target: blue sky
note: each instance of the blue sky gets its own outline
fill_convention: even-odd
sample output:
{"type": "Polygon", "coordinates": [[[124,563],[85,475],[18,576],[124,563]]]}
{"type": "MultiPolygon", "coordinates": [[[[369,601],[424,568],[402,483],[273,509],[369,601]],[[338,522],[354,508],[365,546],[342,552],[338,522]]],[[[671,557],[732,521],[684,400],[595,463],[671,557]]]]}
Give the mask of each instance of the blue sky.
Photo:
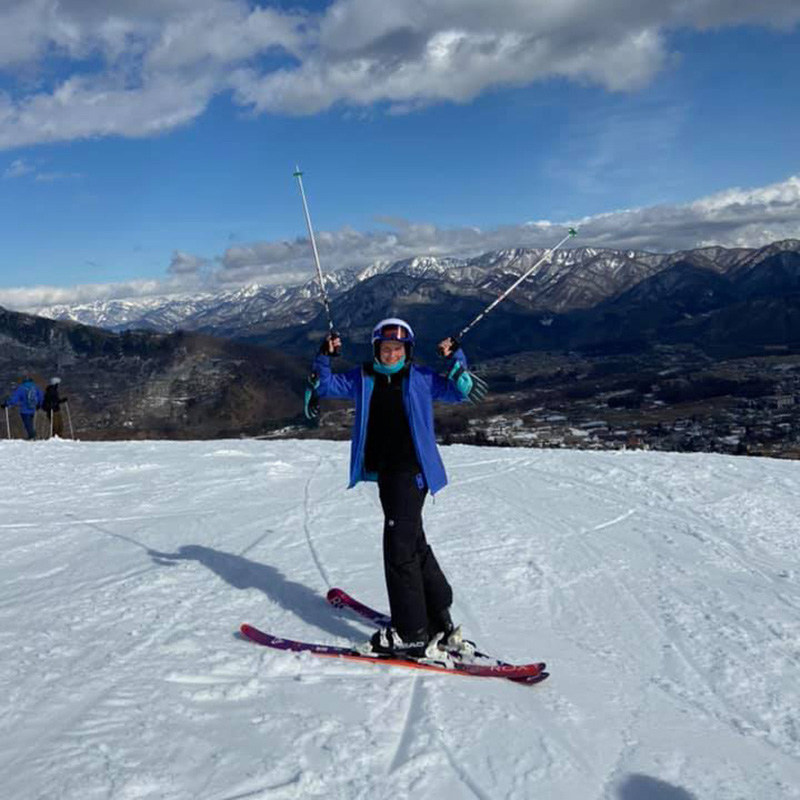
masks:
{"type": "Polygon", "coordinates": [[[766,0],[762,3],[599,0],[562,0],[495,0],[336,0],[330,3],[251,3],[235,0],[119,0],[113,17],[89,0],[9,0],[0,13],[0,305],[22,308],[52,302],[235,286],[247,282],[296,282],[312,274],[293,166],[302,166],[324,267],[361,266],[420,253],[472,255],[498,247],[551,245],[566,225],[581,223],[580,244],[665,251],[709,244],[757,246],[779,238],[800,237],[799,95],[800,7],[792,0],[766,0]]]}

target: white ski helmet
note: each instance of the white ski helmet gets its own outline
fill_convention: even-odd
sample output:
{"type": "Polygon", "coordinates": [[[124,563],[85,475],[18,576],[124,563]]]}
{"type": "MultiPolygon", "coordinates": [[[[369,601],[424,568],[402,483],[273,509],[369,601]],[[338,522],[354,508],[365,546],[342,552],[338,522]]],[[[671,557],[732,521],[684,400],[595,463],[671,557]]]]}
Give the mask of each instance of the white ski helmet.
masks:
{"type": "Polygon", "coordinates": [[[404,343],[406,352],[406,357],[409,361],[412,357],[415,338],[413,330],[407,322],[398,318],[386,318],[377,323],[373,330],[372,335],[373,351],[376,358],[378,355],[381,341],[398,341],[404,343]]]}

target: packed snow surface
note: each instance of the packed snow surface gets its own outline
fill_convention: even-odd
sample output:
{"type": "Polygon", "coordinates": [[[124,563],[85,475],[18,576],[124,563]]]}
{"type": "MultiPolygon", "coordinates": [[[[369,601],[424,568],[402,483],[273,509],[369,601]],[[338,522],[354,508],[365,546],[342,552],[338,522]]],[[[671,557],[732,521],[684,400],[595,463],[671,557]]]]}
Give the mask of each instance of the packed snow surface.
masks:
{"type": "Polygon", "coordinates": [[[348,447],[345,443],[272,441],[80,443],[0,442],[4,476],[0,489],[0,789],[3,798],[158,798],[228,800],[251,798],[402,798],[582,800],[767,800],[800,797],[800,463],[758,459],[634,452],[600,453],[458,447],[442,448],[452,484],[425,506],[426,532],[455,589],[454,617],[483,648],[513,661],[547,660],[553,676],[539,687],[336,661],[263,649],[236,635],[242,621],[290,638],[340,644],[366,639],[370,626],[328,607],[323,597],[330,586],[341,586],[370,605],[386,608],[380,552],[382,517],[374,485],[346,491],[348,447]]]}

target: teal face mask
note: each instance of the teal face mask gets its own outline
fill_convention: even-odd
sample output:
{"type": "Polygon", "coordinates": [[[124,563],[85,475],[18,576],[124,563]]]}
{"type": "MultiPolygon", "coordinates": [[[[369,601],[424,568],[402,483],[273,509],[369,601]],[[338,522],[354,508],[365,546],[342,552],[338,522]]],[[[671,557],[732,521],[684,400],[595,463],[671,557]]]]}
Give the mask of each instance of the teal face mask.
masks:
{"type": "Polygon", "coordinates": [[[406,362],[405,356],[404,356],[392,365],[383,365],[378,359],[374,359],[374,368],[376,372],[385,375],[392,375],[397,373],[402,370],[406,362]]]}

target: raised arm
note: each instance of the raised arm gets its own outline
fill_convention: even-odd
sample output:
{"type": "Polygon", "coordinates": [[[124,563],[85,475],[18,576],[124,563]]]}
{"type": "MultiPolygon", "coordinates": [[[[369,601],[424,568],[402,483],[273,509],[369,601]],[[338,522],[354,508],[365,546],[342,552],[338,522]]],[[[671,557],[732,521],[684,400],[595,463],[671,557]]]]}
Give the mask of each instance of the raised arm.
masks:
{"type": "Polygon", "coordinates": [[[360,372],[359,366],[344,373],[334,374],[331,369],[330,362],[330,356],[319,353],[314,360],[312,369],[316,379],[316,391],[320,397],[334,397],[355,399],[357,388],[357,379],[360,372]]]}

